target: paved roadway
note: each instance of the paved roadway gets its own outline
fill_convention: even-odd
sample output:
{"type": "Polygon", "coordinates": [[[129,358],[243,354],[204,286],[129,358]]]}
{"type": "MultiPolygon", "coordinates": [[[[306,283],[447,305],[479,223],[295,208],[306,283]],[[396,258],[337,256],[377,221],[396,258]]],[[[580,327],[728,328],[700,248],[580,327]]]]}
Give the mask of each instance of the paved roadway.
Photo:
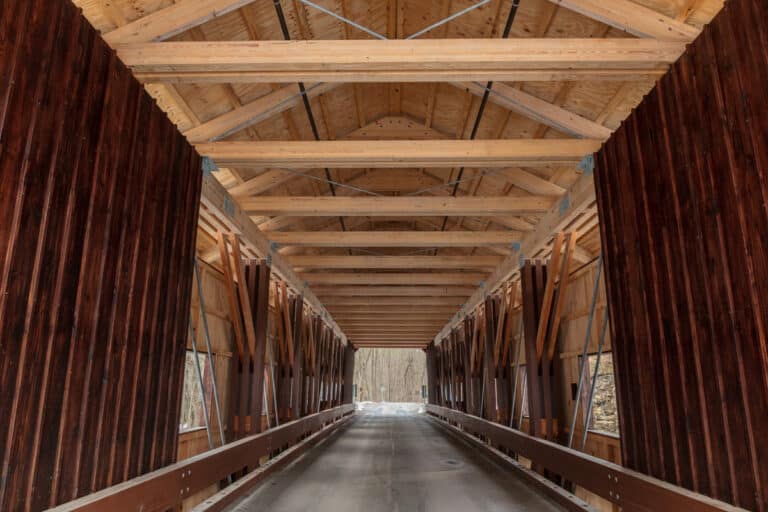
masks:
{"type": "Polygon", "coordinates": [[[558,511],[563,510],[501,468],[481,453],[451,436],[413,407],[399,407],[393,404],[370,406],[348,425],[284,470],[265,480],[256,491],[233,509],[239,512],[263,511],[276,512],[385,512],[558,511]]]}

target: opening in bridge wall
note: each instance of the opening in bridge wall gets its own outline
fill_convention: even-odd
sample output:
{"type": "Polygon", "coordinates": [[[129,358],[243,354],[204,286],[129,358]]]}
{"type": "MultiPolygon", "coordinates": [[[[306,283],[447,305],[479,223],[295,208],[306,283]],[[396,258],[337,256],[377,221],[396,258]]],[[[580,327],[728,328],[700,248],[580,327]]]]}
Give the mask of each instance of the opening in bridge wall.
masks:
{"type": "Polygon", "coordinates": [[[423,401],[422,394],[422,386],[426,386],[426,356],[422,350],[414,349],[364,348],[357,351],[355,355],[355,365],[354,382],[357,387],[355,401],[419,402],[423,401]]]}

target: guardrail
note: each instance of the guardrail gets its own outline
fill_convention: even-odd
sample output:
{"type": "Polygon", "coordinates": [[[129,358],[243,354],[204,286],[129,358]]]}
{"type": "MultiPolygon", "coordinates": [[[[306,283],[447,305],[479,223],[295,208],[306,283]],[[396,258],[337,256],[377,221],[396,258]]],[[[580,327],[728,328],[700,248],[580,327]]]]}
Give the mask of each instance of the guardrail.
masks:
{"type": "Polygon", "coordinates": [[[516,453],[621,507],[624,512],[644,511],[667,512],[676,512],[744,511],[742,509],[592,456],[554,443],[530,436],[520,431],[463,412],[429,404],[426,408],[428,413],[442,420],[460,427],[467,433],[482,436],[493,445],[516,453]]]}
{"type": "Polygon", "coordinates": [[[180,505],[185,498],[216,483],[245,468],[256,469],[262,456],[267,456],[275,451],[289,446],[354,412],[354,404],[347,404],[290,422],[265,432],[242,439],[86,496],[51,509],[56,512],[70,511],[93,512],[108,510],[113,512],[136,511],[148,512],[167,509],[180,505]]]}

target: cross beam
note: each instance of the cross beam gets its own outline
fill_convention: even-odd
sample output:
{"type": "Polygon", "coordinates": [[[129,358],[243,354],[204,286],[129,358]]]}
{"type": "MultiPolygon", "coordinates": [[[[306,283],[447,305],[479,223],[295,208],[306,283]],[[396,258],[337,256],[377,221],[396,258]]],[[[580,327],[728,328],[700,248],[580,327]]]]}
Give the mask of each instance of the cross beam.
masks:
{"type": "Polygon", "coordinates": [[[512,39],[337,40],[136,43],[118,46],[118,54],[125,64],[132,68],[138,79],[147,82],[240,82],[263,83],[319,82],[397,82],[482,81],[620,80],[624,81],[657,77],[683,53],[684,43],[646,39],[587,39],[516,38],[512,39]]]}
{"type": "Polygon", "coordinates": [[[420,168],[473,167],[529,167],[559,165],[576,165],[587,155],[596,152],[601,146],[601,141],[594,139],[514,139],[510,140],[383,140],[373,141],[351,140],[317,141],[239,141],[198,144],[196,148],[200,154],[210,157],[221,167],[281,168],[310,169],[327,167],[334,168],[394,168],[415,167],[420,168]]]}

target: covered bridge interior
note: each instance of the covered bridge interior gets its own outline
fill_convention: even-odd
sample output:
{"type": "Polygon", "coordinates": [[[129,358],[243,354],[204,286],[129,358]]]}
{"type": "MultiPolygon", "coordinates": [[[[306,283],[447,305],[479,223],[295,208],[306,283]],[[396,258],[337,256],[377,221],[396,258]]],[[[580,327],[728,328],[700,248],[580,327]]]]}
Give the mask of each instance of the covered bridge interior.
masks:
{"type": "Polygon", "coordinates": [[[414,510],[768,511],[768,21],[766,0],[5,0],[0,3],[0,511],[414,510]],[[408,403],[393,403],[361,377],[361,353],[385,354],[367,366],[391,366],[395,351],[409,351],[408,403]]]}

